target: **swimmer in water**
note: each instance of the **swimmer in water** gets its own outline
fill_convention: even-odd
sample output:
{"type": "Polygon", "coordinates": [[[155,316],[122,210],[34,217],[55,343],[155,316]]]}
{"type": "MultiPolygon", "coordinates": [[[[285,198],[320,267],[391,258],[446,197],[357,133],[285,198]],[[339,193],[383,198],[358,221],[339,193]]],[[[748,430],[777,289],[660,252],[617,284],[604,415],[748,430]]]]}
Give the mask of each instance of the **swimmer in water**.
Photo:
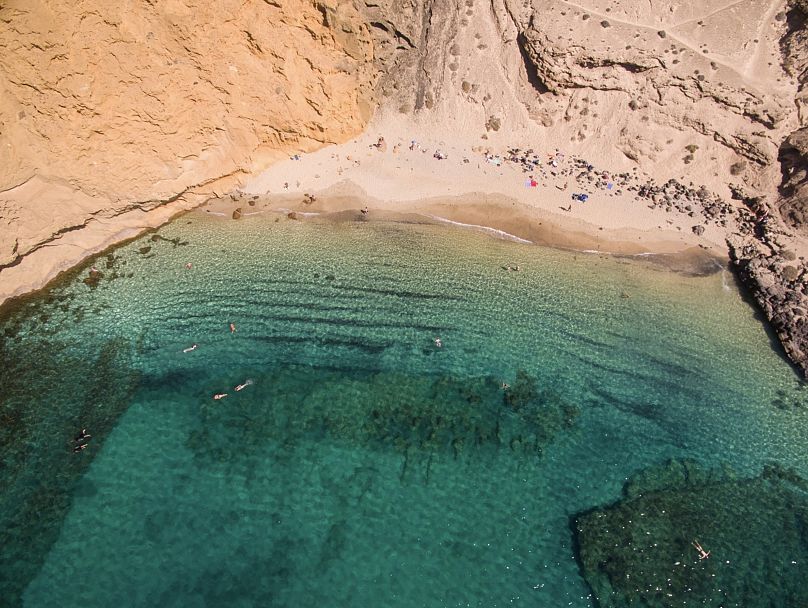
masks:
{"type": "Polygon", "coordinates": [[[435,345],[439,348],[442,347],[442,342],[440,337],[436,337],[434,340],[435,345]]]}
{"type": "Polygon", "coordinates": [[[88,443],[84,443],[76,446],[73,448],[73,452],[76,453],[82,451],[87,448],[89,444],[88,443]]]}
{"type": "Polygon", "coordinates": [[[189,270],[192,269],[192,264],[193,263],[189,262],[187,264],[186,262],[185,268],[189,270]]]}
{"type": "Polygon", "coordinates": [[[231,333],[234,333],[236,331],[236,327],[234,323],[232,321],[229,325],[229,326],[231,333]]]}
{"type": "Polygon", "coordinates": [[[504,390],[508,390],[510,389],[510,385],[505,382],[502,382],[501,385],[501,389],[504,390]]]}
{"type": "Polygon", "coordinates": [[[197,349],[198,348],[198,344],[194,343],[193,345],[184,349],[183,348],[183,353],[186,353],[191,352],[197,349]]]}
{"type": "Polygon", "coordinates": [[[82,428],[79,434],[75,437],[74,441],[78,443],[84,440],[91,438],[91,435],[86,432],[86,428],[82,428]]]}
{"type": "Polygon", "coordinates": [[[220,400],[228,396],[228,394],[226,393],[217,393],[213,395],[213,399],[216,400],[220,400]]]}
{"type": "Polygon", "coordinates": [[[238,392],[249,386],[253,384],[253,380],[251,379],[247,379],[244,383],[237,385],[234,390],[238,392]]]}
{"type": "Polygon", "coordinates": [[[710,553],[709,551],[705,551],[702,547],[695,539],[692,544],[694,548],[698,551],[699,555],[699,560],[703,560],[709,557],[710,553]]]}

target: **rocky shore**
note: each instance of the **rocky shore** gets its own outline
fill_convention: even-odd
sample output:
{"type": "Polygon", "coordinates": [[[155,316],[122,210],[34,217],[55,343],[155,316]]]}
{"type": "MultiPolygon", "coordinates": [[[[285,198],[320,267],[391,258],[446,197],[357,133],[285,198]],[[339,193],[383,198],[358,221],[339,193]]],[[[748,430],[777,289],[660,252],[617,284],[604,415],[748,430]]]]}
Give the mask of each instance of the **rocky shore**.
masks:
{"type": "Polygon", "coordinates": [[[727,240],[732,264],[737,274],[749,291],[775,331],[788,356],[806,379],[808,377],[808,286],[805,261],[798,258],[793,250],[779,246],[778,241],[769,236],[773,231],[765,224],[760,222],[757,229],[757,237],[736,235],[727,240]]]}

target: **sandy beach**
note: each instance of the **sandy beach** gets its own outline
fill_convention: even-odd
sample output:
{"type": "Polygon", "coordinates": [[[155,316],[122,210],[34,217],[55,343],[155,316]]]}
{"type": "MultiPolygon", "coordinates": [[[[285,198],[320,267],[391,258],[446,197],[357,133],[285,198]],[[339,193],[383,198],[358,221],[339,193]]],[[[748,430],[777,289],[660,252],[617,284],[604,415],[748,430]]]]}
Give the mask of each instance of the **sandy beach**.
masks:
{"type": "MultiPolygon", "coordinates": [[[[598,187],[575,178],[582,160],[556,147],[534,148],[531,155],[544,160],[534,171],[526,171],[522,165],[507,160],[508,144],[480,145],[462,137],[443,137],[411,132],[399,121],[379,120],[362,136],[341,145],[327,147],[313,153],[283,160],[245,182],[241,195],[208,201],[200,210],[230,218],[234,210],[240,207],[244,216],[265,211],[294,212],[300,220],[310,214],[354,210],[359,217],[361,208],[367,208],[369,216],[377,212],[414,213],[434,220],[497,231],[540,245],[616,254],[677,253],[698,248],[718,258],[726,258],[725,238],[735,227],[706,222],[697,209],[692,215],[654,209],[634,191],[619,187],[614,167],[596,167],[586,174],[598,174],[598,187]],[[574,200],[573,194],[587,194],[587,201],[574,200]],[[703,224],[704,232],[697,236],[692,227],[703,224]],[[384,144],[378,147],[379,137],[384,138],[384,144]],[[447,157],[436,159],[436,153],[447,157]]],[[[647,178],[626,172],[630,183],[646,183],[647,178]]],[[[524,151],[530,144],[518,142],[524,151]]]]}
{"type": "MultiPolygon", "coordinates": [[[[139,210],[68,233],[22,259],[21,264],[5,269],[0,301],[41,288],[58,275],[85,259],[192,209],[231,221],[234,211],[241,208],[243,219],[262,212],[293,214],[297,219],[351,210],[358,219],[364,217],[360,210],[367,207],[369,217],[395,218],[392,214],[415,214],[424,221],[435,221],[490,232],[494,237],[515,238],[535,244],[596,253],[637,255],[688,253],[685,257],[726,259],[725,239],[735,226],[706,222],[697,209],[692,215],[655,209],[633,191],[618,186],[621,167],[596,166],[584,173],[597,175],[596,185],[576,179],[582,159],[552,145],[533,148],[531,155],[542,160],[531,172],[521,165],[507,160],[510,145],[502,141],[477,143],[463,136],[429,135],[430,128],[418,131],[407,121],[377,119],[362,136],[341,144],[280,160],[268,169],[247,178],[242,188],[230,194],[211,191],[206,202],[199,195],[146,212],[139,210]],[[573,200],[573,194],[587,194],[587,201],[573,200]],[[693,226],[704,226],[703,234],[695,235],[693,226]]],[[[647,184],[649,177],[625,171],[629,184],[647,184]]],[[[530,150],[530,143],[522,141],[512,146],[530,150]]]]}

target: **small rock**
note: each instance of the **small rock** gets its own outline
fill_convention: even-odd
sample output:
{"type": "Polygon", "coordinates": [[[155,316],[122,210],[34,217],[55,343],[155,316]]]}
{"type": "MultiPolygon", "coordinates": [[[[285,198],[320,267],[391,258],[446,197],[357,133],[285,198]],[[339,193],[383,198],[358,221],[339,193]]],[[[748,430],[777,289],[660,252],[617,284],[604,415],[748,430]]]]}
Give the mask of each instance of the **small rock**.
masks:
{"type": "Polygon", "coordinates": [[[240,208],[235,209],[232,214],[232,219],[236,220],[241,219],[242,215],[242,208],[238,207],[240,208]]]}
{"type": "Polygon", "coordinates": [[[696,225],[692,227],[692,232],[698,236],[702,236],[705,231],[705,227],[702,225],[696,225]]]}

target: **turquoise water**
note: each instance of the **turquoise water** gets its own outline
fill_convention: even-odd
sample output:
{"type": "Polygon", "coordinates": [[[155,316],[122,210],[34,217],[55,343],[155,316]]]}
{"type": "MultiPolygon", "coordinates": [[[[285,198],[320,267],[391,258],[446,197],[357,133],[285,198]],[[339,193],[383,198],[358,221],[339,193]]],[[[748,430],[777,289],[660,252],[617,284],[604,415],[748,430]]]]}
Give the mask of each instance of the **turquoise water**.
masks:
{"type": "MultiPolygon", "coordinates": [[[[694,468],[726,474],[733,493],[771,462],[808,479],[808,394],[726,272],[690,277],[630,261],[545,249],[442,226],[382,222],[273,220],[265,217],[233,222],[191,215],[93,261],[104,277],[87,281],[89,265],[43,294],[7,308],[0,322],[2,357],[2,452],[0,594],[13,606],[160,606],[595,606],[594,588],[602,605],[631,605],[618,585],[608,601],[580,549],[602,541],[575,528],[576,516],[624,500],[624,483],[639,475],[659,491],[657,470],[671,459],[691,459],[694,468]],[[73,453],[76,432],[85,427],[92,436],[85,451],[73,453]]],[[[779,507],[741,505],[742,500],[705,504],[712,514],[716,565],[734,549],[716,536],[734,525],[737,508],[753,509],[762,526],[782,519],[779,507]]],[[[768,533],[788,539],[782,577],[808,582],[808,523],[799,518],[768,533]]],[[[697,597],[678,595],[658,605],[743,605],[740,591],[714,599],[720,584],[707,579],[697,597]]],[[[782,605],[779,584],[765,578],[755,593],[765,605],[782,605]]],[[[784,493],[801,514],[808,492],[795,481],[784,493]]],[[[688,558],[689,540],[667,548],[688,558]]],[[[692,536],[709,544],[704,523],[692,536]]],[[[725,577],[748,576],[726,568],[725,577]]]]}

